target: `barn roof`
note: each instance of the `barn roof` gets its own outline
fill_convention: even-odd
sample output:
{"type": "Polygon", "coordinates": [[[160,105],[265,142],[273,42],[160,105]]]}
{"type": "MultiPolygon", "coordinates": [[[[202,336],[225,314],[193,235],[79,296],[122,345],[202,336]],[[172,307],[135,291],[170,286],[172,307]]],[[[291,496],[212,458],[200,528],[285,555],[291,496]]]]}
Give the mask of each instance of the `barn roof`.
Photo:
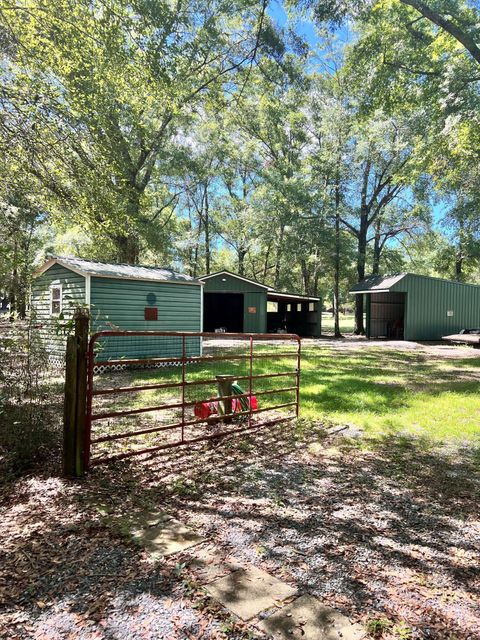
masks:
{"type": "Polygon", "coordinates": [[[64,267],[85,276],[93,276],[109,278],[149,281],[201,284],[201,282],[185,274],[179,273],[170,269],[150,266],[140,266],[125,264],[106,263],[82,259],[73,257],[57,256],[51,256],[45,263],[36,273],[37,276],[42,274],[48,269],[55,264],[59,264],[64,267]]]}
{"type": "Polygon", "coordinates": [[[312,302],[317,302],[321,300],[321,298],[312,296],[282,292],[276,291],[272,289],[267,294],[267,299],[271,301],[297,302],[303,302],[301,301],[312,302]]]}
{"type": "Polygon", "coordinates": [[[381,276],[381,275],[369,277],[356,284],[350,291],[351,294],[360,293],[366,293],[387,292],[407,275],[405,272],[400,274],[381,276]]]}
{"type": "Polygon", "coordinates": [[[257,286],[266,290],[268,300],[274,301],[283,300],[287,302],[316,301],[320,301],[320,297],[315,297],[278,291],[271,287],[257,281],[234,273],[227,270],[221,270],[201,277],[200,280],[204,281],[220,276],[227,276],[257,286]]]}
{"type": "Polygon", "coordinates": [[[273,290],[272,288],[264,284],[252,279],[244,277],[226,270],[221,270],[201,277],[200,279],[203,281],[220,276],[224,275],[239,280],[246,282],[267,290],[273,290]]]}

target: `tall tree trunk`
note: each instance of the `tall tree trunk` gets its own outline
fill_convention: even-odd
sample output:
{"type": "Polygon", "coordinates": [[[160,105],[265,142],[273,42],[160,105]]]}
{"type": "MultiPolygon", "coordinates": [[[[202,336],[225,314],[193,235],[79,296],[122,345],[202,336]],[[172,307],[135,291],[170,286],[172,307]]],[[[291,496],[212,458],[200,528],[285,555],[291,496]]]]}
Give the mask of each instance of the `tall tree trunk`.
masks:
{"type": "Polygon", "coordinates": [[[204,221],[205,243],[205,257],[206,275],[210,274],[211,253],[210,244],[210,237],[209,214],[208,184],[208,183],[205,184],[204,201],[204,221]]]}
{"type": "Polygon", "coordinates": [[[199,250],[200,240],[202,232],[202,217],[200,217],[198,221],[198,226],[197,239],[195,245],[194,254],[194,258],[193,265],[194,263],[193,276],[196,278],[198,274],[199,250]]]}
{"type": "Polygon", "coordinates": [[[27,314],[27,288],[28,276],[26,270],[22,269],[20,274],[18,291],[17,292],[17,310],[20,318],[25,319],[27,314]]]}
{"type": "Polygon", "coordinates": [[[464,255],[461,247],[459,247],[455,254],[455,280],[463,281],[463,269],[464,255]]]}
{"type": "Polygon", "coordinates": [[[198,242],[197,242],[194,249],[193,253],[193,257],[192,261],[193,265],[193,270],[191,267],[190,271],[190,275],[194,278],[196,278],[198,274],[197,272],[198,266],[198,250],[199,252],[198,242]]]}
{"type": "Polygon", "coordinates": [[[334,290],[333,294],[334,332],[334,337],[341,337],[339,317],[340,287],[340,196],[339,173],[337,169],[335,189],[335,225],[334,268],[334,290]]]}
{"type": "Polygon", "coordinates": [[[372,275],[379,275],[380,271],[380,260],[382,248],[380,230],[381,232],[381,220],[379,216],[375,222],[375,231],[373,252],[372,275]]]}
{"type": "Polygon", "coordinates": [[[315,273],[313,287],[313,295],[314,297],[318,297],[318,287],[319,279],[320,275],[318,269],[317,269],[315,273]]]}
{"type": "MultiPolygon", "coordinates": [[[[361,217],[358,238],[357,265],[357,276],[359,282],[365,279],[366,256],[367,244],[368,216],[368,210],[362,206],[361,217]]],[[[364,320],[364,300],[363,295],[356,295],[355,312],[355,322],[354,333],[357,335],[362,335],[365,333],[364,320]]]]}
{"type": "Polygon", "coordinates": [[[114,237],[114,241],[116,248],[118,263],[134,264],[132,265],[138,264],[140,250],[138,237],[134,233],[129,234],[127,232],[124,236],[119,234],[114,237]]]}
{"type": "Polygon", "coordinates": [[[305,259],[301,259],[301,267],[304,290],[304,291],[306,295],[310,295],[311,294],[310,287],[310,275],[308,269],[307,263],[305,259]]]}
{"type": "MultiPolygon", "coordinates": [[[[130,223],[127,223],[127,228],[121,232],[114,235],[113,239],[117,252],[117,258],[120,263],[134,264],[138,264],[140,255],[140,247],[139,238],[137,234],[134,230],[129,228],[130,223]]],[[[140,212],[140,193],[132,186],[128,195],[127,208],[127,215],[129,220],[138,221],[140,212]]]]}
{"type": "Polygon", "coordinates": [[[281,259],[282,251],[284,236],[284,224],[282,223],[280,230],[279,240],[277,248],[275,267],[274,282],[274,286],[276,290],[279,285],[280,279],[281,259]]]}
{"type": "MultiPolygon", "coordinates": [[[[367,241],[367,237],[369,222],[368,218],[370,211],[367,202],[367,197],[369,180],[371,169],[371,161],[368,157],[364,167],[361,192],[360,221],[358,230],[357,263],[357,273],[358,281],[364,280],[365,276],[367,241]]],[[[357,335],[363,335],[365,331],[363,315],[364,311],[364,300],[363,295],[356,295],[354,333],[357,335]]]]}
{"type": "Polygon", "coordinates": [[[245,257],[247,253],[247,250],[243,248],[239,248],[237,251],[238,263],[238,273],[241,277],[245,275],[245,257]]]}
{"type": "Polygon", "coordinates": [[[17,296],[18,292],[18,246],[16,238],[14,241],[13,262],[13,266],[10,287],[9,296],[8,294],[10,305],[10,318],[12,322],[17,311],[17,304],[18,300],[17,296]]]}
{"type": "Polygon", "coordinates": [[[263,273],[263,277],[262,282],[265,282],[267,278],[269,266],[269,259],[271,247],[269,243],[265,252],[264,264],[263,273]]]}

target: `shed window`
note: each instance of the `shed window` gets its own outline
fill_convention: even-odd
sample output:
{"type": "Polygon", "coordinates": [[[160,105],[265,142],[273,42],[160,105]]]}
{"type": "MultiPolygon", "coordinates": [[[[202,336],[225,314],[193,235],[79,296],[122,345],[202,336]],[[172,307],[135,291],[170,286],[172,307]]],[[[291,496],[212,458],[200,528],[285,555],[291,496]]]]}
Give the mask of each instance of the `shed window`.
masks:
{"type": "Polygon", "coordinates": [[[53,317],[53,315],[59,315],[62,310],[62,285],[53,285],[51,288],[50,309],[50,313],[53,317]]]}
{"type": "Polygon", "coordinates": [[[267,301],[267,312],[273,312],[277,313],[278,311],[278,302],[272,301],[267,301]]]}
{"type": "Polygon", "coordinates": [[[316,310],[315,307],[315,303],[313,302],[309,302],[309,306],[308,308],[309,312],[314,312],[316,310]]]}
{"type": "Polygon", "coordinates": [[[292,308],[292,306],[289,302],[286,306],[286,308],[287,312],[291,312],[292,308]]]}
{"type": "Polygon", "coordinates": [[[302,303],[297,303],[297,312],[301,312],[302,310],[302,303]]]}

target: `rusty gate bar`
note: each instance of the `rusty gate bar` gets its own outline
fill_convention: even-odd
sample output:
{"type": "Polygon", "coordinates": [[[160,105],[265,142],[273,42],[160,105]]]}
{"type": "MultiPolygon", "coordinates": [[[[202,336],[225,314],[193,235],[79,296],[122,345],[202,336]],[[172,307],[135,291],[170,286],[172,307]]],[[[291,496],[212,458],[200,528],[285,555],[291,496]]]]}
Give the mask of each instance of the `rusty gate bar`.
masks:
{"type": "Polygon", "coordinates": [[[252,396],[252,386],[253,364],[253,338],[251,335],[249,340],[250,352],[250,357],[249,380],[249,407],[248,424],[251,428],[252,420],[252,404],[251,400],[252,396]]]}
{"type": "MultiPolygon", "coordinates": [[[[176,442],[147,448],[142,450],[128,452],[120,454],[115,454],[111,456],[107,456],[99,460],[92,461],[91,466],[95,466],[106,463],[120,460],[137,455],[141,455],[177,447],[183,444],[194,444],[200,442],[237,434],[247,432],[250,430],[247,426],[242,428],[230,430],[221,434],[210,434],[187,440],[183,443],[176,442]]],[[[272,426],[279,423],[279,418],[261,423],[260,428],[267,426],[272,426]]],[[[286,421],[286,418],[281,421],[286,421]]]]}
{"type": "MultiPolygon", "coordinates": [[[[120,434],[114,434],[110,436],[103,436],[91,440],[92,444],[122,439],[129,437],[133,437],[144,434],[158,432],[180,427],[180,423],[173,423],[173,424],[133,431],[120,434]]],[[[203,424],[209,421],[219,421],[218,417],[209,419],[186,421],[184,426],[191,426],[203,424]]],[[[271,410],[271,407],[267,407],[262,409],[253,410],[251,414],[256,414],[271,410]]],[[[292,402],[274,406],[274,408],[279,408],[291,406],[295,406],[296,402],[292,402]]],[[[241,411],[231,415],[237,416],[248,415],[250,411],[241,411]]],[[[229,431],[222,435],[229,435],[230,431],[229,431]]],[[[185,440],[184,443],[191,442],[191,440],[185,440]]],[[[221,437],[220,435],[216,434],[216,437],[221,437]]]]}
{"type": "Polygon", "coordinates": [[[182,419],[181,432],[181,441],[183,444],[184,440],[185,414],[185,375],[186,353],[186,339],[184,334],[182,340],[182,385],[181,389],[182,399],[182,416],[181,421],[182,419]]]}
{"type": "MultiPolygon", "coordinates": [[[[137,392],[146,390],[179,387],[183,383],[179,382],[180,383],[158,383],[146,385],[142,385],[127,387],[115,387],[104,389],[93,389],[92,396],[112,394],[126,392],[137,392]]],[[[296,371],[291,371],[293,372],[266,374],[256,374],[255,379],[295,376],[297,375],[296,371]]],[[[213,379],[203,379],[184,382],[186,387],[196,385],[214,384],[218,380],[211,378],[213,379]]],[[[250,376],[246,375],[244,376],[236,376],[236,380],[249,380],[250,376]]],[[[108,362],[101,362],[102,366],[108,366],[108,362]]]]}
{"type": "Polygon", "coordinates": [[[133,331],[102,331],[91,336],[88,347],[86,421],[84,455],[85,467],[111,461],[220,437],[286,421],[295,417],[290,414],[254,424],[252,419],[254,415],[269,411],[295,406],[295,416],[299,416],[301,349],[300,338],[294,334],[240,334],[197,332],[133,331]],[[248,375],[235,376],[235,380],[248,380],[250,390],[240,394],[213,396],[200,401],[186,401],[185,390],[189,386],[214,384],[218,378],[208,378],[197,380],[187,380],[186,375],[186,366],[193,363],[241,360],[248,360],[248,375]],[[181,337],[181,357],[170,357],[127,359],[96,360],[95,345],[102,337],[181,337]],[[181,364],[181,382],[167,382],[124,387],[112,387],[105,389],[94,389],[94,376],[96,364],[104,370],[121,365],[149,366],[162,363],[181,364]],[[185,437],[185,427],[213,423],[223,422],[218,416],[192,420],[186,419],[185,408],[194,406],[199,402],[221,401],[243,397],[249,397],[248,409],[232,412],[231,417],[247,417],[247,426],[226,430],[213,434],[205,434],[195,437],[185,437]],[[102,413],[93,413],[93,397],[121,393],[135,393],[152,389],[165,389],[181,387],[181,401],[166,403],[161,405],[120,411],[109,411],[102,413]],[[92,438],[92,422],[109,418],[133,416],[137,414],[173,408],[181,409],[181,420],[175,423],[92,438]],[[91,460],[91,449],[93,444],[118,440],[150,433],[170,431],[180,429],[180,439],[156,446],[133,450],[122,453],[91,460]],[[249,340],[248,354],[212,355],[187,356],[186,340],[193,337],[202,340],[206,338],[244,341],[249,340]],[[296,357],[296,370],[282,372],[253,374],[253,360],[265,358],[274,359],[296,357]],[[295,400],[263,408],[252,409],[252,396],[266,396],[286,392],[295,392],[295,400]],[[267,340],[280,343],[288,341],[297,343],[295,352],[267,353],[254,353],[254,340],[262,342],[267,340]],[[294,377],[295,385],[270,389],[254,391],[253,380],[279,377],[294,377]]]}
{"type": "MultiPolygon", "coordinates": [[[[164,409],[181,408],[190,406],[194,406],[199,402],[196,400],[194,401],[186,401],[136,409],[129,409],[122,411],[116,411],[98,414],[93,414],[91,417],[91,422],[115,417],[119,417],[133,415],[137,415],[141,413],[146,413],[164,409]]],[[[201,400],[204,402],[210,402],[222,400],[227,400],[244,397],[251,395],[249,391],[241,394],[226,395],[220,396],[214,396],[201,400]]],[[[297,390],[297,385],[290,387],[286,387],[270,390],[254,392],[258,396],[267,395],[297,390]]],[[[238,415],[237,411],[234,415],[238,415]]]]}
{"type": "MultiPolygon", "coordinates": [[[[108,367],[113,367],[119,365],[135,365],[140,362],[145,365],[167,363],[182,363],[182,357],[160,357],[162,358],[134,359],[120,359],[105,361],[104,362],[100,361],[99,364],[108,367]]],[[[226,360],[224,356],[192,356],[187,358],[187,363],[192,364],[198,362],[209,362],[226,360]]],[[[240,360],[249,358],[249,354],[245,354],[243,355],[232,355],[227,359],[234,360],[240,360]]],[[[275,354],[277,358],[284,357],[297,357],[297,354],[287,353],[278,353],[280,354],[275,354]]],[[[254,357],[257,358],[268,358],[272,355],[264,354],[259,354],[254,357]]],[[[153,332],[147,332],[150,334],[162,336],[163,334],[156,334],[153,332]]],[[[239,335],[223,333],[222,336],[239,335]]],[[[285,336],[291,334],[279,334],[285,336]]],[[[218,334],[214,334],[218,338],[218,334]]],[[[276,336],[278,334],[272,334],[276,336]]]]}
{"type": "Polygon", "coordinates": [[[297,418],[299,417],[300,397],[300,380],[301,358],[301,343],[299,338],[298,345],[297,357],[296,378],[296,408],[295,413],[297,418]]]}

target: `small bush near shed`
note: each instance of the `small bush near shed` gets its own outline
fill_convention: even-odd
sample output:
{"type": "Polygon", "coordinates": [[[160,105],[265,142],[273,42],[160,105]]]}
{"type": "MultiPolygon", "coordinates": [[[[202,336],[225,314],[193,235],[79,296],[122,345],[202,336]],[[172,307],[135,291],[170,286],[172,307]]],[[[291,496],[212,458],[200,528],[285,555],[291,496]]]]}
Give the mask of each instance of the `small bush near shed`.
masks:
{"type": "Polygon", "coordinates": [[[26,321],[0,321],[0,476],[6,479],[25,471],[35,463],[46,459],[60,447],[61,439],[60,426],[58,422],[59,396],[55,397],[55,392],[48,369],[47,355],[34,331],[33,326],[26,321]]]}

